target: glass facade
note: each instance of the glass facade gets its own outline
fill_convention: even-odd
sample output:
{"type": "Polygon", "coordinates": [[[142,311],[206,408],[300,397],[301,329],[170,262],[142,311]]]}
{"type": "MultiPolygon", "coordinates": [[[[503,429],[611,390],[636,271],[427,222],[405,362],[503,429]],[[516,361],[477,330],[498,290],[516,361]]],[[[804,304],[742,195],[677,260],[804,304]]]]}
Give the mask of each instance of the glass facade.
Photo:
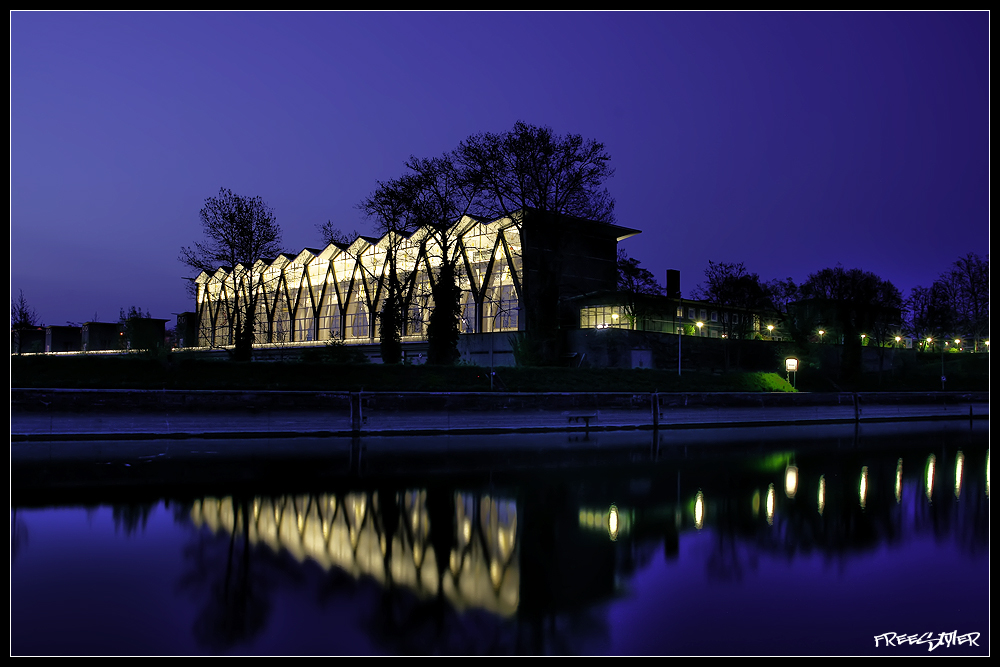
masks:
{"type": "Polygon", "coordinates": [[[377,318],[386,297],[388,280],[393,262],[402,287],[405,313],[403,340],[420,340],[426,336],[426,327],[433,304],[431,286],[446,254],[454,262],[457,280],[462,292],[460,330],[464,333],[519,330],[522,326],[522,245],[520,227],[509,218],[486,222],[466,216],[449,230],[446,239],[439,239],[431,229],[421,229],[407,236],[390,234],[379,239],[359,238],[347,247],[333,244],[320,251],[305,249],[296,256],[284,255],[269,261],[258,261],[251,269],[222,267],[212,274],[203,273],[195,280],[199,345],[216,347],[232,345],[240,308],[251,306],[256,315],[255,340],[256,344],[305,343],[316,341],[341,340],[350,343],[368,343],[378,341],[377,318]]]}

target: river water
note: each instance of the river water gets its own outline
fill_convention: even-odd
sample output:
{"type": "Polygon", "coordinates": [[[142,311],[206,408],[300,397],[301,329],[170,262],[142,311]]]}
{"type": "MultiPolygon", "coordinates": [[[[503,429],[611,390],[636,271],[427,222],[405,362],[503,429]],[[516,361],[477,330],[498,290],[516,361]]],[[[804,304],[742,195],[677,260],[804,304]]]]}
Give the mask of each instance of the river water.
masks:
{"type": "Polygon", "coordinates": [[[250,441],[199,440],[79,443],[15,443],[12,447],[11,572],[11,654],[136,655],[609,654],[632,655],[986,655],[989,651],[989,423],[977,421],[768,428],[561,434],[250,441]]]}

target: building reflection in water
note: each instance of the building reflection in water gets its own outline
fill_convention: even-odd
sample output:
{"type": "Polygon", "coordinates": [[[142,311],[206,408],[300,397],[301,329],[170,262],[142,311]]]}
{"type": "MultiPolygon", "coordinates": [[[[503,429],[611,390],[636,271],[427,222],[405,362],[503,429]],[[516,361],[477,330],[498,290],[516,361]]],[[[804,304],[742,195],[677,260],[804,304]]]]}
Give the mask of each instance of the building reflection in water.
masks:
{"type": "MultiPolygon", "coordinates": [[[[887,563],[886,576],[896,576],[895,562],[920,562],[919,553],[953,536],[963,562],[989,553],[988,452],[985,440],[944,447],[935,441],[922,451],[914,447],[799,451],[737,457],[726,451],[724,464],[709,451],[700,458],[687,455],[571,469],[491,473],[489,485],[469,477],[367,477],[364,487],[354,478],[306,493],[228,495],[203,488],[200,500],[170,499],[187,537],[191,523],[202,530],[186,547],[183,586],[200,605],[191,614],[199,646],[219,653],[264,636],[281,603],[282,614],[316,615],[307,603],[290,612],[281,591],[287,577],[317,577],[320,613],[353,605],[365,642],[332,645],[335,651],[377,650],[404,654],[551,653],[613,652],[616,647],[607,608],[629,608],[629,620],[657,617],[663,607],[652,607],[634,575],[644,571],[662,576],[663,597],[683,588],[728,604],[749,590],[762,561],[837,592],[844,572],[860,568],[838,567],[835,572],[815,572],[816,555],[846,565],[875,553],[887,563]],[[945,475],[934,497],[934,474],[945,475]]],[[[113,505],[112,520],[130,542],[141,540],[156,503],[141,500],[113,505]]],[[[26,525],[12,503],[12,549],[23,568],[26,525]]],[[[650,645],[661,651],[697,631],[678,632],[650,645]]],[[[841,604],[822,618],[834,619],[847,608],[841,604]]]]}
{"type": "Polygon", "coordinates": [[[250,524],[244,527],[239,504],[230,497],[217,498],[207,497],[192,503],[191,518],[195,526],[205,526],[217,533],[244,533],[252,547],[261,543],[277,553],[285,550],[300,562],[310,559],[325,569],[338,568],[356,578],[371,577],[384,587],[402,586],[422,597],[434,597],[441,593],[455,609],[480,608],[504,617],[513,616],[518,609],[519,585],[517,508],[515,501],[484,495],[455,493],[453,523],[449,549],[444,540],[433,539],[426,489],[416,489],[398,493],[386,503],[378,491],[253,498],[250,524]],[[447,566],[441,570],[437,550],[447,549],[447,566]],[[401,513],[402,522],[390,514],[401,513]],[[396,530],[386,530],[387,525],[397,525],[396,530]]]}
{"type": "Polygon", "coordinates": [[[894,490],[895,494],[896,503],[900,505],[901,499],[903,477],[902,458],[899,458],[897,462],[895,482],[894,490]]]}

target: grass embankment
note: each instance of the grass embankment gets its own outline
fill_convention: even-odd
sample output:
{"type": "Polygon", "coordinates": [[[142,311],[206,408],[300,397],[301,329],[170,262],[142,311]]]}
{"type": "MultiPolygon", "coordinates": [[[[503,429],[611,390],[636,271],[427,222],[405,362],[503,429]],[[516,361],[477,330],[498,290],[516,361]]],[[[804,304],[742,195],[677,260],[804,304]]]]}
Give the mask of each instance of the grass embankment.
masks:
{"type": "MultiPolygon", "coordinates": [[[[175,389],[222,390],[401,391],[458,391],[481,392],[490,390],[489,369],[472,366],[436,367],[430,366],[388,366],[377,364],[347,364],[284,362],[239,363],[185,358],[181,354],[159,359],[136,356],[81,356],[68,357],[27,356],[11,358],[12,387],[51,388],[175,389]]],[[[677,392],[756,392],[793,391],[783,377],[773,373],[749,372],[720,375],[687,371],[680,379],[675,371],[655,370],[545,368],[503,368],[496,369],[494,391],[529,392],[677,392]]]]}
{"type": "MultiPolygon", "coordinates": [[[[463,365],[451,367],[334,363],[317,360],[240,363],[199,358],[181,352],[157,358],[139,355],[11,356],[11,387],[45,388],[216,389],[242,390],[377,391],[490,391],[489,369],[463,365]]],[[[494,391],[529,392],[758,392],[793,391],[782,373],[687,370],[679,378],[675,370],[627,369],[497,367],[494,391]]],[[[854,385],[838,380],[835,371],[807,361],[795,378],[798,391],[824,392],[845,391],[941,391],[941,355],[914,355],[892,370],[865,373],[854,385]]],[[[945,356],[946,391],[989,391],[988,355],[955,354],[945,356]]]]}

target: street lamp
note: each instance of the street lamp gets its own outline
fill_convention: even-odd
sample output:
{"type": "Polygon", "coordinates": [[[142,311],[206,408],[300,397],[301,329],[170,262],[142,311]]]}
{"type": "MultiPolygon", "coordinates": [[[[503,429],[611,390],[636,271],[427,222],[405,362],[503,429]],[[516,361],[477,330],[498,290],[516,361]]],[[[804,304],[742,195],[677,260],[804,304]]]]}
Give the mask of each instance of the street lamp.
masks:
{"type": "Polygon", "coordinates": [[[769,339],[773,339],[773,333],[774,325],[770,323],[767,327],[769,334],[769,339]]]}
{"type": "Polygon", "coordinates": [[[704,324],[702,321],[698,321],[697,320],[696,325],[698,328],[699,333],[699,337],[701,336],[702,326],[703,328],[704,324]]]}
{"type": "Polygon", "coordinates": [[[824,340],[824,336],[826,332],[823,330],[819,330],[818,333],[821,339],[821,344],[822,344],[824,340]]]}
{"type": "Polygon", "coordinates": [[[791,381],[793,385],[793,390],[795,387],[795,381],[799,360],[793,357],[789,357],[785,359],[786,378],[786,382],[789,381],[789,375],[791,375],[791,381]]]}
{"type": "Polygon", "coordinates": [[[948,343],[945,341],[941,349],[941,379],[942,391],[945,391],[946,377],[944,370],[944,353],[948,343]]]}

